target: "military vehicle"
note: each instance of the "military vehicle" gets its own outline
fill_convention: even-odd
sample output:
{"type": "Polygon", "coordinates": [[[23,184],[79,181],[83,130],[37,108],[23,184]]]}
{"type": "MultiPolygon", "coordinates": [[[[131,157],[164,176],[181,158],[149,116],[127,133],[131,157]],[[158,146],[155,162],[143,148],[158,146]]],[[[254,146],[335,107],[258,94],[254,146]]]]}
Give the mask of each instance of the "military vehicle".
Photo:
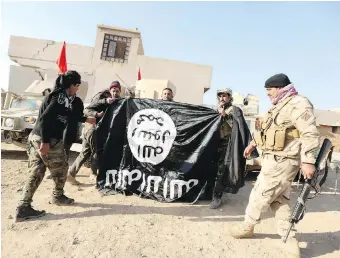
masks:
{"type": "MultiPolygon", "coordinates": [[[[51,90],[54,86],[54,81],[48,80],[46,76],[44,80],[36,80],[28,87],[22,95],[15,94],[11,92],[6,92],[2,98],[1,123],[1,129],[6,143],[11,143],[25,150],[29,134],[33,129],[37,119],[40,107],[44,98],[51,90]]],[[[82,82],[82,86],[77,95],[84,100],[87,91],[88,86],[86,82],[82,82]]],[[[81,142],[81,128],[78,133],[78,141],[81,142]]],[[[78,126],[82,127],[81,122],[78,126]]]]}
{"type": "MultiPolygon", "coordinates": [[[[251,133],[253,133],[258,125],[260,116],[259,115],[259,101],[258,97],[254,96],[255,95],[248,94],[245,96],[237,92],[233,92],[233,104],[241,108],[243,112],[246,122],[251,133]]],[[[256,171],[260,171],[261,169],[261,159],[259,158],[248,158],[246,164],[246,171],[249,172],[256,171]]],[[[259,154],[261,155],[261,151],[258,149],[259,154]]]]}
{"type": "Polygon", "coordinates": [[[6,99],[7,103],[4,103],[4,107],[1,112],[1,129],[3,132],[6,143],[13,143],[19,147],[26,148],[27,139],[29,134],[33,128],[35,124],[38,114],[39,108],[42,102],[43,98],[42,92],[40,95],[32,94],[28,94],[21,96],[7,91],[6,95],[6,99]]]}

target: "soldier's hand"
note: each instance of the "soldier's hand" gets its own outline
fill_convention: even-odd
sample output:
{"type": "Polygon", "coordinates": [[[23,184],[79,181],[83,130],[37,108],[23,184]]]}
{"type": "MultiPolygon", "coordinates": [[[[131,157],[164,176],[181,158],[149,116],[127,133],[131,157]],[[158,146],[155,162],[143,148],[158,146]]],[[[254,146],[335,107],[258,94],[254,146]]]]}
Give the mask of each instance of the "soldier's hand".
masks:
{"type": "Polygon", "coordinates": [[[226,115],[224,107],[220,107],[219,106],[218,111],[221,116],[225,116],[226,115]]]}
{"type": "Polygon", "coordinates": [[[249,144],[244,151],[244,156],[245,158],[249,157],[252,152],[254,151],[255,147],[254,145],[250,144],[249,144]]]}
{"type": "Polygon", "coordinates": [[[104,111],[102,111],[96,114],[97,119],[98,118],[99,118],[103,117],[104,113],[104,111]]]}
{"type": "Polygon", "coordinates": [[[87,123],[94,124],[96,123],[96,118],[92,117],[88,117],[86,120],[87,123]]]}
{"type": "Polygon", "coordinates": [[[314,165],[312,164],[302,163],[301,168],[301,170],[303,174],[305,179],[307,178],[308,179],[312,179],[314,173],[316,169],[314,165]]]}
{"type": "Polygon", "coordinates": [[[106,101],[108,104],[112,104],[114,101],[114,99],[110,97],[106,99],[106,101]]]}
{"type": "Polygon", "coordinates": [[[50,144],[48,143],[42,143],[41,142],[40,147],[39,149],[42,156],[46,156],[50,148],[50,144]]]}

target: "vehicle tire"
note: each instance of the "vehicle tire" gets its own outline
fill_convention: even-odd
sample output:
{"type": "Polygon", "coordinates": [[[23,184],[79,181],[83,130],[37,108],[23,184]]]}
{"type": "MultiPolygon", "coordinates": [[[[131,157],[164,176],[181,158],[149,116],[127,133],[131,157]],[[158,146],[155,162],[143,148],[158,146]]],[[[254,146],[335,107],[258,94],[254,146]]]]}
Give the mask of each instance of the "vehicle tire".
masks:
{"type": "Polygon", "coordinates": [[[12,136],[11,135],[9,131],[4,131],[4,133],[5,143],[10,144],[14,143],[13,142],[12,136]]]}

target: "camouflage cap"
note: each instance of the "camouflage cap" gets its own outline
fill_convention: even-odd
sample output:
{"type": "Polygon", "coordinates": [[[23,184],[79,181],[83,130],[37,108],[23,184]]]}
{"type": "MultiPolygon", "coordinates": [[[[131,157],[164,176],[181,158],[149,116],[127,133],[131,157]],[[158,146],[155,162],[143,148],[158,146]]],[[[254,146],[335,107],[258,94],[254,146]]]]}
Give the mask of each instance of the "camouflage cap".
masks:
{"type": "Polygon", "coordinates": [[[232,95],[232,90],[229,88],[226,88],[222,89],[218,89],[217,92],[217,96],[218,96],[223,93],[226,93],[232,95]]]}

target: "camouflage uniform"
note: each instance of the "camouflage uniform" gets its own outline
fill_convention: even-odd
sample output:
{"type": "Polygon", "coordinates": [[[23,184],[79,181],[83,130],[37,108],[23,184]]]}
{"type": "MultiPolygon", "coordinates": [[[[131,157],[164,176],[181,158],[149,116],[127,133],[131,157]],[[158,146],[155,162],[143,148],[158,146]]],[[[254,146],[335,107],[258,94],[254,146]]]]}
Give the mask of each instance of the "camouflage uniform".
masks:
{"type": "Polygon", "coordinates": [[[66,180],[68,165],[66,161],[66,157],[63,142],[60,140],[51,139],[50,148],[48,154],[44,157],[41,156],[39,150],[41,141],[41,137],[30,133],[28,140],[28,158],[29,178],[24,188],[24,192],[19,204],[23,206],[28,206],[31,204],[33,196],[42,181],[46,171],[46,168],[48,168],[50,172],[55,183],[55,186],[53,190],[53,197],[59,197],[64,194],[64,190],[63,190],[66,180]]]}
{"type": "MultiPolygon", "coordinates": [[[[69,170],[68,182],[75,185],[80,184],[75,178],[81,167],[90,157],[91,159],[91,167],[92,175],[95,176],[97,175],[98,165],[97,155],[96,136],[96,129],[95,125],[85,123],[83,134],[82,149],[80,153],[77,158],[71,166],[69,170]]],[[[106,110],[109,104],[107,102],[107,98],[111,96],[110,90],[104,90],[95,95],[91,100],[91,104],[84,110],[84,114],[89,117],[97,117],[97,124],[102,118],[96,115],[101,112],[106,110]]],[[[120,86],[119,82],[116,81],[111,84],[116,84],[120,86]]]]}
{"type": "MultiPolygon", "coordinates": [[[[261,219],[261,214],[270,207],[275,213],[275,217],[277,221],[277,233],[283,238],[289,226],[289,220],[291,213],[289,202],[292,182],[299,170],[301,162],[311,164],[315,164],[315,152],[319,146],[319,133],[317,129],[313,112],[313,107],[307,98],[298,95],[294,95],[283,99],[273,106],[264,117],[260,130],[255,131],[253,145],[262,148],[262,168],[250,195],[249,202],[246,210],[245,221],[232,228],[231,233],[235,238],[253,237],[255,225],[259,223],[261,219]]],[[[291,245],[286,244],[287,254],[291,253],[295,257],[300,257],[300,253],[294,231],[292,231],[289,240],[291,245]]]]}
{"type": "Polygon", "coordinates": [[[97,174],[97,169],[96,148],[96,135],[95,126],[87,123],[85,123],[85,125],[83,133],[82,150],[74,162],[69,169],[69,174],[74,178],[80,169],[83,164],[91,157],[92,157],[91,162],[91,169],[93,174],[97,174]]]}
{"type": "MultiPolygon", "coordinates": [[[[16,217],[16,221],[21,221],[32,218],[36,218],[45,215],[46,211],[40,211],[33,209],[31,205],[33,197],[43,178],[47,168],[49,169],[55,184],[52,195],[52,203],[59,205],[66,205],[73,204],[74,200],[64,195],[64,187],[66,180],[68,166],[63,141],[63,133],[67,124],[72,108],[72,104],[76,95],[69,95],[65,90],[75,85],[81,84],[81,76],[75,71],[68,71],[58,76],[54,90],[50,94],[46,96],[40,107],[38,118],[34,127],[29,136],[27,149],[28,157],[28,179],[24,188],[23,195],[17,208],[16,217]],[[40,147],[44,144],[44,148],[49,147],[44,156],[41,155],[40,147]]],[[[72,93],[75,88],[68,93],[72,93]]]]}

